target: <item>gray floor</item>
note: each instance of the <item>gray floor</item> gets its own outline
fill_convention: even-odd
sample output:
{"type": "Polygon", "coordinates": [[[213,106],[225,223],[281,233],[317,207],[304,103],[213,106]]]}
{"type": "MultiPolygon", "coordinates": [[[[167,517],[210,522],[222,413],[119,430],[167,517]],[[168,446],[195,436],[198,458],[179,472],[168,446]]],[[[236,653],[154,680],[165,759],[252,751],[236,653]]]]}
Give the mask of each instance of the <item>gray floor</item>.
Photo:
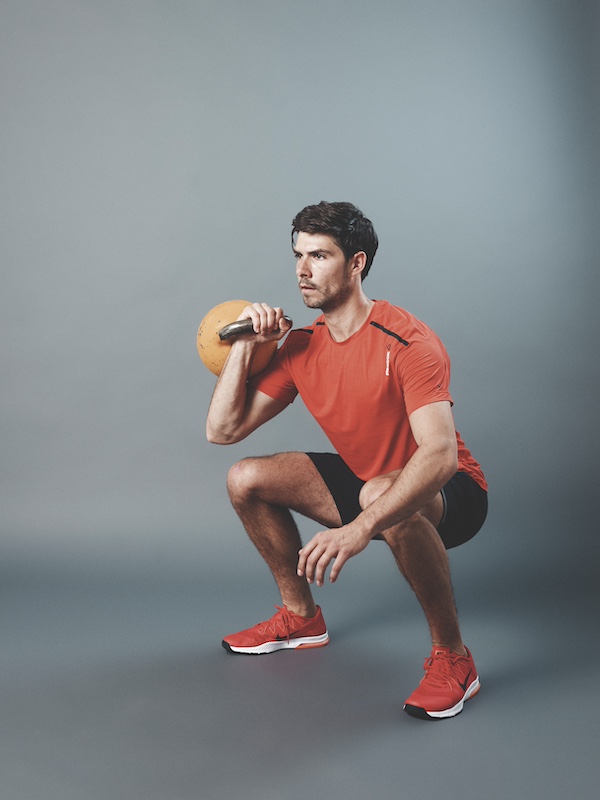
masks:
{"type": "Polygon", "coordinates": [[[414,720],[401,712],[402,701],[418,680],[428,647],[421,612],[398,578],[383,545],[369,548],[360,564],[356,558],[336,587],[325,587],[320,593],[332,639],[329,648],[255,658],[231,657],[220,646],[221,635],[268,616],[276,596],[260,565],[252,564],[247,571],[196,565],[96,561],[6,557],[1,571],[3,620],[0,796],[5,800],[165,800],[255,798],[298,800],[308,797],[346,798],[506,798],[596,798],[598,777],[598,594],[592,565],[557,563],[538,575],[531,560],[511,569],[471,570],[485,544],[472,555],[453,554],[455,582],[465,637],[474,652],[484,688],[455,720],[433,723],[414,720]]]}

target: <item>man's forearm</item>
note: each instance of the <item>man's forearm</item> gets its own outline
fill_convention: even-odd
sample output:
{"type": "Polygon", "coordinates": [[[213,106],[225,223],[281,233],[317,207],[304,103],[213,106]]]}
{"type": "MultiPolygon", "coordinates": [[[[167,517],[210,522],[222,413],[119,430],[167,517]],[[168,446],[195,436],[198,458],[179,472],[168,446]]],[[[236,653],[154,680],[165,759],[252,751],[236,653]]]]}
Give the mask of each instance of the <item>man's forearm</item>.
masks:
{"type": "Polygon", "coordinates": [[[457,467],[455,442],[434,448],[427,446],[418,448],[393,484],[369,506],[361,514],[357,520],[370,532],[371,538],[408,518],[428,505],[444,485],[456,471],[457,467]]]}
{"type": "Polygon", "coordinates": [[[224,444],[232,443],[241,439],[240,432],[245,415],[247,392],[247,379],[252,359],[253,347],[244,341],[237,341],[232,344],[230,352],[216,384],[208,411],[206,425],[206,436],[211,443],[224,444]]]}

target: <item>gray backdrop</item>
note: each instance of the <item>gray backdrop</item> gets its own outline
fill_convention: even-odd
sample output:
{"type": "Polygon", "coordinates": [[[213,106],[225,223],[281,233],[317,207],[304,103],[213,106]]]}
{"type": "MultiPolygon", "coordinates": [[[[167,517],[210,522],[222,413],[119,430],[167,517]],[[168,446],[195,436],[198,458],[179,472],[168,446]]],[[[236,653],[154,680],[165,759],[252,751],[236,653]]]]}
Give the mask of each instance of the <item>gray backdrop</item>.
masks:
{"type": "MultiPolygon", "coordinates": [[[[388,299],[420,315],[443,337],[452,358],[456,423],[490,481],[491,514],[485,530],[456,565],[473,587],[496,586],[518,619],[534,586],[553,595],[557,582],[571,595],[598,556],[594,468],[597,461],[599,184],[598,2],[580,0],[370,0],[288,2],[284,0],[1,0],[0,51],[2,99],[0,344],[2,355],[1,568],[24,624],[8,611],[7,625],[17,638],[10,663],[20,675],[30,661],[37,597],[53,596],[54,575],[120,575],[126,586],[148,574],[188,586],[194,613],[181,636],[202,638],[198,607],[210,616],[221,603],[230,604],[227,626],[241,626],[236,599],[268,617],[273,591],[227,504],[224,481],[230,463],[248,453],[323,447],[325,441],[299,403],[249,440],[227,449],[206,444],[203,424],[214,380],[198,359],[194,337],[201,318],[216,303],[236,297],[282,305],[300,326],[313,318],[297,294],[289,245],[290,220],[302,206],[325,199],[354,201],[373,220],[382,244],[364,289],[371,297],[388,299]]],[[[350,602],[380,579],[381,550],[350,566],[338,596],[350,602]]],[[[35,659],[61,664],[56,640],[49,632],[35,659]]],[[[108,632],[89,653],[117,646],[108,632]]],[[[75,603],[63,595],[56,621],[75,603]]],[[[583,626],[575,603],[569,631],[583,626]]],[[[211,632],[210,646],[218,645],[224,623],[211,632]]],[[[159,629],[173,631],[175,611],[159,629]]],[[[72,591],[89,598],[89,582],[72,591]]],[[[164,800],[189,795],[165,789],[164,800]]],[[[546,619],[549,640],[561,638],[546,619]]],[[[57,796],[70,796],[57,777],[57,796]]],[[[86,648],[72,641],[71,655],[86,648]]],[[[513,641],[506,620],[505,645],[513,641]]]]}

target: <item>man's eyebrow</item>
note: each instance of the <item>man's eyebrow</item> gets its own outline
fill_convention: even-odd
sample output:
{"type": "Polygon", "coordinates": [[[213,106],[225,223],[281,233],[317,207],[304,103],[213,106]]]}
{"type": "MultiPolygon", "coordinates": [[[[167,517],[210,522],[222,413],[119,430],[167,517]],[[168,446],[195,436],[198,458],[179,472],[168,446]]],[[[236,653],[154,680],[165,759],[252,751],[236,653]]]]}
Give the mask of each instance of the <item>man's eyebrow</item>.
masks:
{"type": "MultiPolygon", "coordinates": [[[[319,247],[311,250],[306,251],[306,255],[311,255],[323,254],[332,255],[334,252],[324,247],[319,247]]],[[[293,250],[294,254],[303,255],[301,251],[294,247],[293,250]]]]}

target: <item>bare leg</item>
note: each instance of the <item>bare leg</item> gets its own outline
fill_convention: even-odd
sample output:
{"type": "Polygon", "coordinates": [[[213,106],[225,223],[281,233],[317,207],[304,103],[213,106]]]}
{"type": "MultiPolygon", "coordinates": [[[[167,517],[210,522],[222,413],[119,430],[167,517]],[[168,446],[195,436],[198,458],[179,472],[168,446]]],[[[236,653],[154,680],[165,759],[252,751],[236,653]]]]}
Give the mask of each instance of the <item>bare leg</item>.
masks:
{"type": "MultiPolygon", "coordinates": [[[[399,569],[413,590],[423,609],[429,626],[433,644],[445,644],[459,654],[466,654],[460,631],[457,612],[452,589],[448,556],[443,543],[435,527],[441,519],[443,511],[443,501],[439,493],[430,505],[400,524],[385,531],[382,536],[391,549],[399,569]]],[[[387,488],[398,473],[384,476],[366,484],[361,495],[361,503],[364,507],[372,502],[387,488]]]]}
{"type": "Polygon", "coordinates": [[[283,453],[271,456],[244,459],[231,468],[228,478],[228,491],[233,506],[250,538],[269,567],[278,586],[283,604],[291,611],[306,617],[314,616],[316,609],[310,589],[304,577],[298,577],[296,570],[301,541],[298,529],[289,509],[294,510],[330,528],[341,526],[341,521],[337,508],[325,484],[309,457],[302,453],[283,453]]]}
{"type": "Polygon", "coordinates": [[[415,593],[423,609],[429,625],[433,644],[445,644],[460,655],[466,653],[461,637],[450,577],[450,572],[447,554],[443,544],[432,523],[420,515],[416,515],[410,520],[382,534],[393,552],[397,565],[415,593]]]}

